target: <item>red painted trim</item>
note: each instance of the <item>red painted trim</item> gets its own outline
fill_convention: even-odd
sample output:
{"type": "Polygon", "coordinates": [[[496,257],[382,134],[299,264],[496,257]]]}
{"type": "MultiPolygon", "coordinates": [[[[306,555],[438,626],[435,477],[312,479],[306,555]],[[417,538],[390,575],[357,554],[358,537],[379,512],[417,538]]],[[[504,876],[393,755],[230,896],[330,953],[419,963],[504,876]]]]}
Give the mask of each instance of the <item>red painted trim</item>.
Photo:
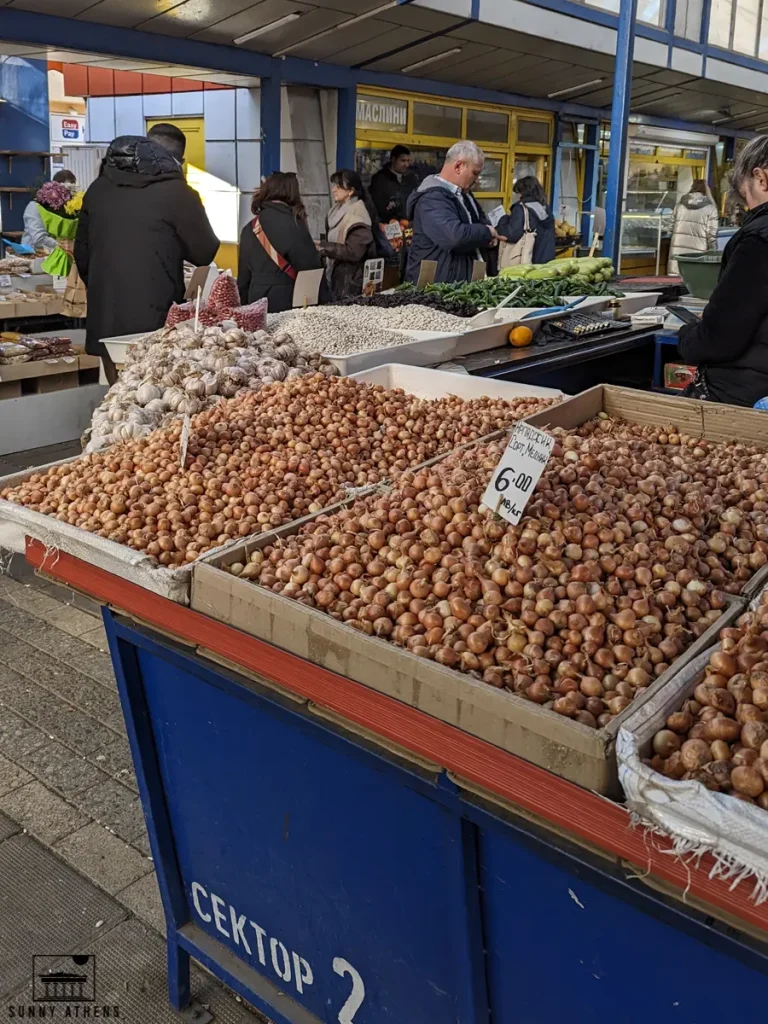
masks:
{"type": "Polygon", "coordinates": [[[658,879],[758,928],[768,931],[768,904],[757,908],[749,896],[751,888],[747,881],[731,893],[727,882],[707,878],[714,860],[704,856],[699,867],[683,864],[668,854],[671,844],[629,827],[627,814],[619,805],[580,788],[544,770],[382,694],[158,596],[63,552],[47,552],[40,542],[27,538],[26,559],[35,567],[85,593],[181,639],[207,649],[435,763],[621,860],[625,860],[658,879]]]}

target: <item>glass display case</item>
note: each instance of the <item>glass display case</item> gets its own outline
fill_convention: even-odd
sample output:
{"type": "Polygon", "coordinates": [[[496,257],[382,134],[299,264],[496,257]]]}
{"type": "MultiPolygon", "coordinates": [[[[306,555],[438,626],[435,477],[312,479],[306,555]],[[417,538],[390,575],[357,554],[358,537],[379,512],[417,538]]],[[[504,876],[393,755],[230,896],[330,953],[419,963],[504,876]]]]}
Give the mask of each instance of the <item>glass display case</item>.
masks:
{"type": "Polygon", "coordinates": [[[617,273],[621,273],[621,263],[655,265],[655,274],[665,273],[666,269],[664,265],[666,261],[662,251],[668,238],[672,223],[672,216],[662,213],[632,213],[624,212],[621,224],[621,246],[617,273]]]}

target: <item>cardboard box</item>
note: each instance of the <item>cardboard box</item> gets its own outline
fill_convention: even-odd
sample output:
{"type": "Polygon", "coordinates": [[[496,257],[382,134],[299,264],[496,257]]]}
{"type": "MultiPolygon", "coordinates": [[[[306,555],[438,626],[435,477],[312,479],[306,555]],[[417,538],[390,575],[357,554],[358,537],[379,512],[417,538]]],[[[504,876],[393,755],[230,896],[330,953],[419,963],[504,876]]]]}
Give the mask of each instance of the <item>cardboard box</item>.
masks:
{"type": "Polygon", "coordinates": [[[32,380],[34,393],[43,394],[70,388],[75,388],[79,386],[78,374],[71,372],[60,372],[41,376],[32,380]]]}
{"type": "Polygon", "coordinates": [[[47,315],[53,312],[52,303],[48,303],[38,300],[20,300],[15,305],[15,316],[27,318],[47,315]]]}
{"type": "Polygon", "coordinates": [[[696,371],[696,367],[684,364],[669,363],[664,366],[664,385],[666,388],[683,391],[694,378],[696,371]]]}
{"type": "Polygon", "coordinates": [[[5,318],[12,318],[17,315],[16,311],[17,307],[13,302],[6,301],[0,298],[0,319],[5,318]]]}
{"type": "Polygon", "coordinates": [[[650,426],[673,425],[682,433],[722,442],[735,441],[768,449],[768,433],[763,411],[648,392],[607,385],[598,385],[530,417],[525,421],[542,428],[548,426],[574,428],[603,412],[637,424],[650,426]]]}
{"type": "MultiPolygon", "coordinates": [[[[4,382],[52,376],[74,375],[79,369],[77,356],[69,356],[56,359],[45,359],[5,365],[0,365],[0,381],[4,382]]],[[[77,383],[77,377],[74,376],[74,387],[77,383]]]]}
{"type": "Polygon", "coordinates": [[[664,688],[683,666],[714,642],[721,628],[735,620],[745,603],[734,598],[722,615],[697,641],[624,712],[603,729],[593,729],[560,716],[506,690],[495,689],[467,675],[419,657],[387,641],[365,635],[323,613],[223,571],[221,566],[247,560],[252,551],[298,532],[303,523],[353,502],[348,502],[266,534],[247,539],[239,545],[208,555],[193,565],[191,600],[192,609],[381,692],[597,793],[619,795],[615,750],[616,735],[631,711],[664,688]]]}

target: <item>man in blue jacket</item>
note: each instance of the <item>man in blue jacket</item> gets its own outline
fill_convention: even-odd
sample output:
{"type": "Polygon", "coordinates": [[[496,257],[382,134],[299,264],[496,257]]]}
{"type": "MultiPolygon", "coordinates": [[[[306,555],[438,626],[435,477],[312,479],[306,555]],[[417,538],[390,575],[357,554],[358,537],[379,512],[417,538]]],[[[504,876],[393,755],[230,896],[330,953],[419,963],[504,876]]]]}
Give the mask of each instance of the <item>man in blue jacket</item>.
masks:
{"type": "Polygon", "coordinates": [[[498,235],[470,192],[482,171],[485,159],[482,150],[472,141],[461,141],[454,144],[447,153],[443,167],[439,174],[428,176],[408,198],[407,215],[413,226],[413,238],[410,245],[406,275],[407,280],[414,283],[418,280],[420,266],[423,260],[437,261],[436,282],[471,281],[473,261],[485,259],[482,251],[497,243],[498,235]]]}

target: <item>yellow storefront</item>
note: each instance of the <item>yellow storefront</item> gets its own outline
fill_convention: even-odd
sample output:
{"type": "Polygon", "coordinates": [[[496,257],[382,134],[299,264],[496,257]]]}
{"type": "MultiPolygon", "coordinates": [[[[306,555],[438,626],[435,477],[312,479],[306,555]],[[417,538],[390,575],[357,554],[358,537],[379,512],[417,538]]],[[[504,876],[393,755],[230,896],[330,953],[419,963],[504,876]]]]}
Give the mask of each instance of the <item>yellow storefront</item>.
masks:
{"type": "Polygon", "coordinates": [[[446,150],[459,139],[470,139],[478,143],[486,154],[485,166],[474,192],[481,205],[488,211],[502,203],[507,210],[511,202],[513,181],[525,175],[536,174],[548,191],[552,162],[553,117],[550,113],[488,104],[447,100],[441,97],[365,87],[357,90],[356,165],[365,182],[386,162],[390,149],[398,143],[408,146],[412,153],[415,171],[422,177],[440,170],[446,150]]]}

